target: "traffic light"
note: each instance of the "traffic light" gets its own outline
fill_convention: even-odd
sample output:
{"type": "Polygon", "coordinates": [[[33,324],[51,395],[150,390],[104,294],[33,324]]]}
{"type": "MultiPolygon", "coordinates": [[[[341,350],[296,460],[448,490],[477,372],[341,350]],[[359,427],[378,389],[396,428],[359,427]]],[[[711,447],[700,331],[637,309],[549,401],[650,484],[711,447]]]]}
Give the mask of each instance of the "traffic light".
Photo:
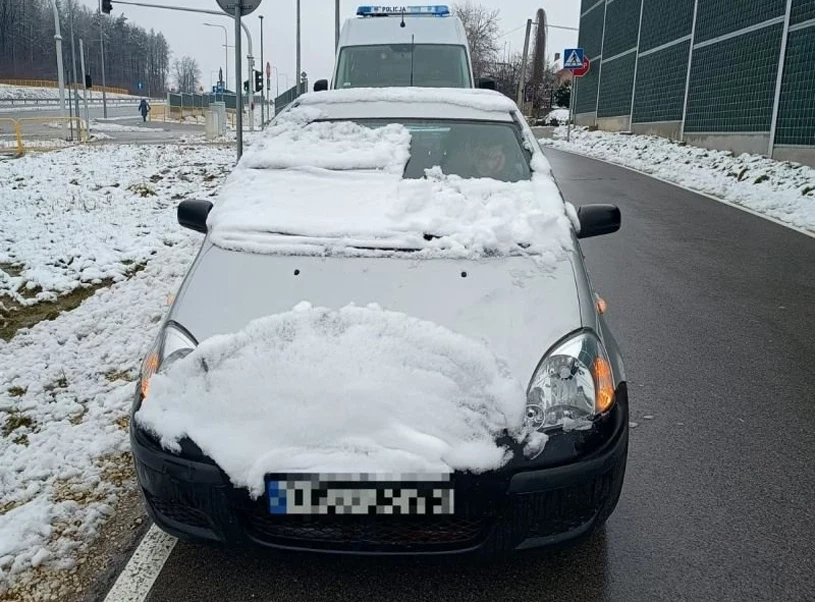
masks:
{"type": "Polygon", "coordinates": [[[87,89],[91,89],[92,87],[92,79],[90,74],[86,74],[85,77],[85,88],[87,89]]]}
{"type": "Polygon", "coordinates": [[[255,92],[259,92],[263,90],[263,73],[258,70],[254,70],[255,82],[255,92]]]}
{"type": "Polygon", "coordinates": [[[105,14],[110,14],[112,10],[112,0],[102,0],[102,12],[105,14]]]}
{"type": "Polygon", "coordinates": [[[249,80],[245,80],[243,83],[243,87],[244,93],[248,95],[249,89],[249,80]]]}

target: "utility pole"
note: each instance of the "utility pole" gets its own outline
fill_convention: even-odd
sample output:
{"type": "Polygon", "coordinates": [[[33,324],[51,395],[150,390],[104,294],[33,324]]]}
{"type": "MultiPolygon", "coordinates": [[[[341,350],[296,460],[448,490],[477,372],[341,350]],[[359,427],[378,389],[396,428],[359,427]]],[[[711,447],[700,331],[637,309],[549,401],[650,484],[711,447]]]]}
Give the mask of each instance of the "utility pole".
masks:
{"type": "Polygon", "coordinates": [[[518,90],[518,94],[517,103],[520,111],[523,113],[524,109],[526,76],[531,31],[533,20],[528,18],[526,29],[526,32],[520,76],[520,80],[518,90]]]}
{"type": "Polygon", "coordinates": [[[106,120],[108,116],[106,93],[106,78],[105,63],[104,40],[104,31],[103,24],[104,18],[102,10],[101,1],[100,1],[99,15],[100,41],[101,71],[102,85],[103,112],[103,116],[106,120]]]}
{"type": "Polygon", "coordinates": [[[89,137],[90,131],[90,117],[87,96],[87,91],[84,52],[84,42],[82,38],[80,38],[80,54],[83,89],[83,99],[85,112],[86,130],[86,137],[89,137]]]}
{"type": "Polygon", "coordinates": [[[72,65],[74,85],[73,87],[74,93],[75,113],[78,117],[80,113],[78,91],[78,87],[79,83],[78,79],[76,61],[74,30],[73,7],[73,0],[69,0],[68,4],[69,10],[69,20],[72,51],[72,65]]]}
{"type": "Polygon", "coordinates": [[[335,54],[339,46],[340,28],[340,10],[341,0],[335,0],[335,54]]]}
{"type": "MultiPolygon", "coordinates": [[[[260,63],[261,70],[264,69],[265,62],[264,61],[264,56],[263,15],[259,15],[260,23],[260,56],[261,60],[260,63]]],[[[261,130],[265,125],[265,107],[266,101],[265,97],[264,86],[261,84],[261,130]]],[[[252,80],[251,84],[254,85],[254,73],[252,73],[252,80]]]]}
{"type": "Polygon", "coordinates": [[[62,48],[62,39],[59,15],[56,0],[51,0],[55,25],[55,40],[57,63],[59,88],[60,108],[63,120],[62,125],[62,131],[64,137],[64,121],[66,108],[65,103],[65,85],[64,70],[62,48]]]}
{"type": "Polygon", "coordinates": [[[301,0],[296,0],[296,74],[295,78],[296,84],[295,98],[299,96],[301,91],[301,14],[301,0]]]}

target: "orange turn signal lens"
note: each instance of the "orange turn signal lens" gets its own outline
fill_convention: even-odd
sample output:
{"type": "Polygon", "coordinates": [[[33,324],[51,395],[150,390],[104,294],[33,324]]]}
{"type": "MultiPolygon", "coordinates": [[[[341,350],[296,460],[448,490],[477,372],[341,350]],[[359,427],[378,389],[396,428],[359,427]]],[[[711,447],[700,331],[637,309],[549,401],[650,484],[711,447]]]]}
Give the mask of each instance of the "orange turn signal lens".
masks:
{"type": "Polygon", "coordinates": [[[143,398],[146,398],[148,393],[150,381],[157,371],[159,366],[159,358],[158,353],[152,352],[145,358],[142,370],[141,381],[141,393],[143,398]]]}
{"type": "Polygon", "coordinates": [[[614,402],[615,394],[614,389],[614,385],[611,368],[609,362],[603,358],[598,357],[594,362],[591,370],[594,378],[596,391],[596,413],[605,413],[610,409],[614,402]]]}
{"type": "Polygon", "coordinates": [[[596,300],[596,306],[598,313],[603,314],[605,314],[607,310],[607,303],[604,299],[597,295],[596,300]]]}

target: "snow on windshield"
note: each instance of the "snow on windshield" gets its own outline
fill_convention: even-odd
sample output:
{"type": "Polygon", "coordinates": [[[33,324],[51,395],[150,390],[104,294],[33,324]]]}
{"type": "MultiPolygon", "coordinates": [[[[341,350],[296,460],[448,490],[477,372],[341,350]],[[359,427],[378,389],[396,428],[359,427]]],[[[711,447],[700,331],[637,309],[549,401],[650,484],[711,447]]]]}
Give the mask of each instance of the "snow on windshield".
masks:
{"type": "Polygon", "coordinates": [[[549,171],[549,166],[539,149],[533,149],[531,181],[503,182],[487,178],[468,179],[444,174],[437,168],[427,169],[423,179],[404,179],[402,174],[409,158],[411,136],[408,129],[397,123],[374,129],[349,122],[308,122],[320,116],[319,108],[307,106],[290,110],[244,157],[226,183],[209,218],[211,240],[216,245],[231,250],[257,253],[358,254],[377,249],[421,251],[424,255],[457,257],[504,256],[521,252],[536,255],[557,254],[571,244],[569,221],[563,201],[549,171]]]}
{"type": "Polygon", "coordinates": [[[136,416],[140,425],[157,436],[165,449],[177,450],[180,439],[189,437],[227,473],[235,487],[246,487],[255,498],[263,493],[264,475],[277,472],[300,473],[448,473],[456,469],[480,472],[501,467],[511,454],[494,440],[506,431],[532,446],[543,446],[546,437],[539,433],[526,433],[522,428],[525,404],[524,388],[482,342],[462,336],[432,323],[382,309],[375,305],[329,310],[302,303],[289,312],[256,320],[238,333],[211,338],[151,382],[149,395],[136,416]]]}
{"type": "Polygon", "coordinates": [[[268,133],[250,146],[241,161],[242,168],[267,169],[281,169],[303,167],[321,168],[331,170],[380,170],[401,174],[409,160],[410,134],[403,125],[391,124],[374,130],[351,122],[312,122],[322,115],[317,109],[306,107],[299,107],[291,110],[271,127],[268,133]]]}

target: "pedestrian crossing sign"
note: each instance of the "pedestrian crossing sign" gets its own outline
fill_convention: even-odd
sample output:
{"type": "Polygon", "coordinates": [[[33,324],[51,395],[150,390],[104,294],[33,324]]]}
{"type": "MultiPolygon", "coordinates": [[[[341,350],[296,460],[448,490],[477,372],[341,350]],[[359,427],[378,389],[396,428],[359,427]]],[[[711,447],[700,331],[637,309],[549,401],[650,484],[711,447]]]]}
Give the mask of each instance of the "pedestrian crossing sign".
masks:
{"type": "Polygon", "coordinates": [[[564,50],[564,61],[563,68],[572,70],[583,68],[584,51],[582,48],[573,48],[564,50]]]}

